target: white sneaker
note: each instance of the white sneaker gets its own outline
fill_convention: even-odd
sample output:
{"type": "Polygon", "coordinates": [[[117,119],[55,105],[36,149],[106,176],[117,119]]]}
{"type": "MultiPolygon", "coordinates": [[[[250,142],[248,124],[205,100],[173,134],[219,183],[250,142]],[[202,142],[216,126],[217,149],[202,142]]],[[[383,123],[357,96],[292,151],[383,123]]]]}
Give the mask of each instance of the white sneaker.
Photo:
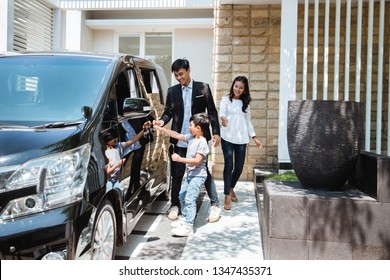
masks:
{"type": "Polygon", "coordinates": [[[193,234],[193,226],[185,224],[178,227],[172,229],[171,232],[173,236],[185,237],[190,236],[193,234]]]}
{"type": "Polygon", "coordinates": [[[208,222],[211,223],[216,222],[220,219],[221,213],[221,207],[218,205],[214,205],[210,207],[210,213],[208,218],[208,222]]]}
{"type": "Polygon", "coordinates": [[[171,227],[174,228],[175,228],[185,225],[185,218],[183,216],[179,216],[177,220],[171,223],[171,227]]]}
{"type": "Polygon", "coordinates": [[[171,220],[176,220],[178,217],[179,212],[179,208],[177,206],[173,206],[169,209],[168,218],[171,220]]]}

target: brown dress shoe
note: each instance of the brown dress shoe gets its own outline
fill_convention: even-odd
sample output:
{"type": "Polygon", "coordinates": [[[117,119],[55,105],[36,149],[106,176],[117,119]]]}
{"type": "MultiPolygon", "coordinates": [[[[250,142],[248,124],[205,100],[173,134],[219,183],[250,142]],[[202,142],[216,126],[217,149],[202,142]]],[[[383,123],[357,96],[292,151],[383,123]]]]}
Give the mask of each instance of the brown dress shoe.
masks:
{"type": "Polygon", "coordinates": [[[231,187],[230,191],[231,201],[234,202],[238,202],[238,199],[234,192],[234,191],[231,187]]]}
{"type": "Polygon", "coordinates": [[[231,210],[231,205],[230,203],[231,199],[230,195],[225,195],[224,204],[224,209],[227,210],[231,210]]]}

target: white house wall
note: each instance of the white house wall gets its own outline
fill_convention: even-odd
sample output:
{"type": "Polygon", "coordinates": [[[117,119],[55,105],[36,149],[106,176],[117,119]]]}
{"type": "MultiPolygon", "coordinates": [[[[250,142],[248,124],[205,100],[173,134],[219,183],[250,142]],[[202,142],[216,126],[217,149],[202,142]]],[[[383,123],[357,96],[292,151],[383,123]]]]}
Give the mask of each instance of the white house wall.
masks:
{"type": "MultiPolygon", "coordinates": [[[[174,32],[173,40],[173,53],[172,60],[179,58],[186,58],[189,60],[191,68],[191,77],[196,80],[206,82],[212,85],[213,83],[212,75],[213,57],[212,53],[213,49],[213,29],[198,29],[194,30],[184,29],[179,29],[174,32]]],[[[175,80],[171,83],[174,84],[175,80]]]]}
{"type": "MultiPolygon", "coordinates": [[[[84,24],[82,24],[81,27],[81,50],[93,50],[94,32],[93,30],[84,24]]],[[[82,23],[85,23],[86,18],[86,14],[87,13],[83,12],[81,18],[82,23]]]]}
{"type": "MultiPolygon", "coordinates": [[[[213,30],[211,29],[180,29],[172,30],[173,38],[173,43],[172,59],[174,60],[178,58],[186,58],[190,61],[192,78],[209,83],[211,86],[213,83],[212,71],[213,63],[213,30]]],[[[109,30],[93,30],[84,26],[81,36],[82,40],[80,49],[84,51],[111,52],[118,52],[118,39],[120,35],[135,33],[140,33],[142,29],[131,29],[130,26],[128,32],[109,30]]],[[[172,76],[166,78],[171,80],[171,84],[175,84],[176,82],[172,76]]]]}
{"type": "Polygon", "coordinates": [[[81,17],[81,11],[76,11],[72,10],[66,12],[66,37],[65,48],[69,50],[81,50],[81,24],[82,26],[81,17]]]}
{"type": "Polygon", "coordinates": [[[91,37],[92,43],[92,51],[103,52],[115,52],[114,46],[115,47],[114,41],[115,43],[115,32],[112,30],[95,30],[94,29],[93,34],[91,37]]]}

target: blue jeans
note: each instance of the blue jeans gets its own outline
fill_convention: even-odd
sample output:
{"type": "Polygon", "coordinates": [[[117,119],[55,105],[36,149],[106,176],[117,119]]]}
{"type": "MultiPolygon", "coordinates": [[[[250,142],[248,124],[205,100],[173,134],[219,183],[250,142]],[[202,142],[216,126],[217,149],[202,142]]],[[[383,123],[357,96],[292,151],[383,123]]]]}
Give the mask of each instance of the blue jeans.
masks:
{"type": "Polygon", "coordinates": [[[181,211],[184,218],[185,216],[185,223],[188,225],[193,225],[195,220],[196,214],[196,202],[199,196],[201,188],[205,181],[207,177],[195,176],[190,177],[184,176],[183,183],[179,195],[180,202],[181,206],[181,211]]]}
{"type": "MultiPolygon", "coordinates": [[[[171,196],[171,200],[172,206],[177,206],[181,209],[180,204],[179,194],[182,184],[183,178],[185,171],[186,165],[183,163],[172,161],[171,160],[172,183],[171,196]]],[[[210,199],[211,206],[220,205],[216,186],[215,182],[210,173],[207,167],[207,178],[204,184],[208,195],[210,199]]],[[[175,146],[173,151],[182,157],[186,157],[187,148],[177,147],[179,146],[175,146]]],[[[206,167],[208,163],[206,160],[206,167]]]]}
{"type": "Polygon", "coordinates": [[[115,189],[114,188],[119,190],[122,191],[122,186],[119,182],[118,180],[115,181],[111,181],[107,180],[106,185],[106,192],[110,191],[111,189],[115,189]]]}
{"type": "Polygon", "coordinates": [[[247,144],[234,144],[224,140],[225,139],[221,139],[221,145],[223,153],[224,159],[224,163],[225,163],[223,172],[224,184],[224,194],[229,196],[230,192],[230,188],[234,188],[242,173],[245,161],[246,151],[247,144]]]}

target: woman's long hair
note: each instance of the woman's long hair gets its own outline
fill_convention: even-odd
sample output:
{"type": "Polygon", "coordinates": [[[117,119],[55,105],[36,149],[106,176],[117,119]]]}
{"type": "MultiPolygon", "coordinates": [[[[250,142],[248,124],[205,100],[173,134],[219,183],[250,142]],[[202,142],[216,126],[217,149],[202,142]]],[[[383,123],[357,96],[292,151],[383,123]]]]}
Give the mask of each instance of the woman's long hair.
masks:
{"type": "Polygon", "coordinates": [[[251,102],[251,98],[250,94],[249,85],[248,79],[244,76],[237,76],[234,80],[231,86],[230,92],[228,96],[229,96],[229,99],[232,103],[232,101],[234,94],[233,90],[235,82],[238,81],[243,82],[244,84],[244,92],[241,94],[240,99],[241,100],[243,104],[242,106],[242,110],[245,114],[248,107],[250,102],[251,102]]]}

